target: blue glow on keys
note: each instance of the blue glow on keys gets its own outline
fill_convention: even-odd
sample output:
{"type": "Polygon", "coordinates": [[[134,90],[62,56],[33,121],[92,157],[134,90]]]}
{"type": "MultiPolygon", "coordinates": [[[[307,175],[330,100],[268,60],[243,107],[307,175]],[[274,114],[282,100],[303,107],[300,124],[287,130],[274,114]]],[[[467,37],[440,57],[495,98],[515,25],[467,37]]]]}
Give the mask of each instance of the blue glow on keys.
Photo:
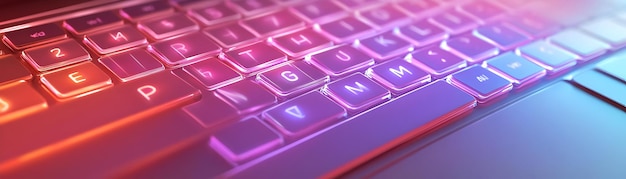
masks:
{"type": "Polygon", "coordinates": [[[529,58],[531,60],[548,70],[548,74],[554,74],[560,72],[560,71],[573,66],[576,64],[577,56],[571,53],[559,48],[552,45],[544,41],[536,41],[536,42],[526,45],[517,49],[517,53],[529,58]]]}
{"type": "Polygon", "coordinates": [[[569,29],[560,32],[548,38],[550,42],[578,55],[581,56],[582,60],[588,60],[595,57],[605,53],[611,46],[601,41],[586,34],[579,30],[575,29],[569,29]]]}
{"type": "Polygon", "coordinates": [[[522,57],[517,55],[512,52],[509,52],[493,58],[485,62],[489,68],[499,72],[504,76],[511,80],[516,87],[517,88],[521,87],[529,83],[531,83],[535,80],[545,76],[546,70],[540,66],[522,57]]]}
{"type": "Polygon", "coordinates": [[[512,86],[509,81],[482,67],[477,65],[475,65],[464,70],[456,73],[452,75],[450,79],[452,83],[460,88],[476,97],[479,103],[485,103],[511,90],[512,86]]]}

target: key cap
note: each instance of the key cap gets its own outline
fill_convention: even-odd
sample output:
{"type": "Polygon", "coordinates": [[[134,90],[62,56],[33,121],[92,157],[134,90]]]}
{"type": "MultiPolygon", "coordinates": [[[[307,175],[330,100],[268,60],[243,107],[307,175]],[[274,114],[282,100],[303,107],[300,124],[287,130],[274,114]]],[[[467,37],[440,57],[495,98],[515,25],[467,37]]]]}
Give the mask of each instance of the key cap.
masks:
{"type": "Polygon", "coordinates": [[[121,27],[92,34],[85,35],[83,42],[100,54],[105,54],[129,48],[142,45],[149,43],[148,42],[145,36],[140,32],[133,27],[129,26],[121,26],[121,27]]]}
{"type": "Polygon", "coordinates": [[[576,29],[571,29],[562,31],[548,38],[549,42],[563,48],[580,56],[580,60],[588,60],[598,56],[605,53],[611,46],[576,29]]]}
{"type": "Polygon", "coordinates": [[[560,29],[558,23],[533,15],[526,13],[522,13],[524,14],[519,14],[506,19],[503,23],[508,26],[519,31],[529,37],[540,38],[548,35],[554,33],[560,29]]]}
{"type": "Polygon", "coordinates": [[[497,73],[509,79],[513,84],[517,88],[521,88],[528,84],[533,82],[541,78],[546,75],[546,70],[540,66],[522,57],[517,55],[512,52],[508,52],[488,60],[485,63],[489,68],[500,73],[497,73]]]}
{"type": "Polygon", "coordinates": [[[444,39],[448,38],[448,34],[442,29],[430,23],[426,20],[422,20],[400,28],[396,31],[400,36],[417,46],[424,46],[436,42],[438,42],[444,39]]]}
{"type": "Polygon", "coordinates": [[[623,92],[626,90],[626,86],[623,82],[616,79],[612,78],[593,70],[590,70],[583,73],[577,75],[571,80],[575,83],[605,98],[614,103],[623,107],[626,107],[626,97],[623,92]]]}
{"type": "Polygon", "coordinates": [[[199,29],[199,26],[188,17],[183,14],[178,13],[160,18],[139,22],[137,26],[141,30],[149,35],[154,39],[162,39],[173,36],[195,31],[199,29]]]}
{"type": "Polygon", "coordinates": [[[136,22],[141,20],[166,14],[173,12],[173,8],[165,1],[153,1],[133,6],[120,9],[119,12],[123,17],[131,21],[136,22]]]}
{"type": "Polygon", "coordinates": [[[622,47],[626,44],[626,34],[622,33],[622,32],[626,31],[626,26],[620,24],[614,19],[603,18],[595,20],[580,25],[580,29],[587,32],[612,46],[612,49],[616,49],[622,47]]]}
{"type": "Polygon", "coordinates": [[[109,89],[57,104],[48,109],[6,124],[0,125],[0,131],[3,131],[3,136],[22,136],[18,138],[10,137],[0,140],[0,146],[11,146],[0,151],[0,161],[16,161],[15,157],[24,156],[34,157],[46,153],[58,150],[89,138],[120,126],[134,121],[138,118],[148,116],[157,112],[166,110],[193,99],[199,95],[199,91],[168,72],[162,72],[147,77],[116,85],[109,89]],[[115,109],[114,113],[110,109],[115,109]]]}
{"type": "Polygon", "coordinates": [[[344,45],[336,48],[331,49],[318,54],[314,54],[309,58],[311,63],[325,72],[330,75],[335,76],[339,76],[353,72],[365,68],[374,64],[374,59],[363,53],[355,49],[348,45],[344,45]]]}
{"type": "Polygon", "coordinates": [[[323,49],[332,45],[331,41],[320,34],[313,31],[313,29],[308,28],[302,30],[291,33],[283,36],[273,38],[269,41],[275,46],[290,56],[295,57],[299,57],[309,53],[323,49]]]}
{"type": "Polygon", "coordinates": [[[334,82],[326,85],[323,89],[324,92],[328,94],[331,98],[343,106],[351,110],[363,110],[380,103],[386,100],[390,99],[390,92],[383,87],[369,79],[364,76],[360,73],[356,73],[354,74],[334,82]]]}
{"type": "Polygon", "coordinates": [[[474,98],[443,81],[439,81],[418,90],[409,93],[388,103],[333,127],[283,151],[270,154],[273,156],[253,165],[245,165],[237,172],[228,172],[221,176],[232,178],[299,178],[303,177],[318,178],[332,178],[392,148],[442,124],[446,121],[465,112],[469,112],[475,104],[474,98]],[[285,172],[273,173],[267,173],[267,167],[279,168],[285,172]],[[292,161],[309,161],[295,163],[292,161]],[[362,136],[377,136],[375,137],[364,137],[362,136]],[[393,118],[389,116],[401,116],[393,118]]]}
{"type": "Polygon", "coordinates": [[[378,65],[369,69],[365,74],[393,91],[394,93],[399,94],[415,88],[419,86],[423,85],[431,81],[431,77],[428,73],[412,64],[408,61],[402,58],[398,58],[378,65]]]}
{"type": "Polygon", "coordinates": [[[348,17],[335,21],[319,25],[319,27],[324,35],[325,35],[331,39],[336,42],[345,42],[353,40],[359,37],[365,36],[366,34],[373,33],[373,29],[369,26],[353,17],[348,17]]]}
{"type": "Polygon", "coordinates": [[[503,50],[509,50],[529,41],[530,38],[514,30],[507,26],[502,23],[494,23],[489,25],[481,26],[474,30],[473,34],[485,41],[497,46],[499,48],[503,50]]]}
{"type": "Polygon", "coordinates": [[[505,13],[504,9],[501,8],[487,1],[477,1],[469,3],[459,6],[459,10],[474,18],[483,24],[492,21],[505,13]]]}
{"type": "Polygon", "coordinates": [[[277,12],[242,21],[241,23],[254,33],[259,36],[266,36],[288,31],[296,29],[300,27],[304,26],[304,22],[299,19],[294,15],[286,10],[277,12]]]}
{"type": "Polygon", "coordinates": [[[406,13],[416,18],[423,17],[430,15],[434,12],[438,10],[440,6],[439,3],[433,0],[414,0],[410,1],[403,1],[397,2],[394,4],[406,13]]]}
{"type": "Polygon", "coordinates": [[[448,11],[430,18],[428,21],[440,27],[453,34],[459,34],[469,30],[474,29],[478,24],[472,19],[459,13],[459,12],[452,10],[448,10],[448,11]]]}
{"type": "Polygon", "coordinates": [[[211,58],[188,66],[183,67],[183,70],[190,74],[197,80],[205,87],[210,90],[214,90],[221,87],[238,81],[244,78],[241,75],[231,68],[226,65],[215,58],[211,58]]]}
{"type": "Polygon", "coordinates": [[[258,74],[257,79],[259,82],[278,95],[283,96],[295,95],[319,86],[330,79],[320,71],[302,61],[292,63],[264,72],[258,74]]]}
{"type": "Polygon", "coordinates": [[[344,9],[349,10],[354,10],[368,7],[375,6],[375,5],[380,3],[380,1],[378,0],[335,0],[336,3],[344,8],[344,9]]]}
{"type": "Polygon", "coordinates": [[[387,4],[380,7],[375,8],[362,11],[357,11],[357,16],[367,21],[371,25],[378,27],[380,29],[386,29],[401,24],[405,24],[409,20],[408,16],[407,16],[398,9],[391,5],[387,4]]]}
{"type": "Polygon", "coordinates": [[[293,99],[263,112],[263,118],[284,134],[291,137],[301,137],[309,134],[329,125],[337,122],[346,115],[346,110],[341,107],[317,91],[313,91],[293,99]]]}
{"type": "Polygon", "coordinates": [[[324,23],[347,14],[341,7],[336,4],[331,2],[331,0],[319,0],[317,1],[309,2],[291,7],[291,11],[295,14],[312,23],[315,22],[324,23]]]}
{"type": "Polygon", "coordinates": [[[239,115],[236,109],[217,97],[211,92],[203,91],[202,99],[197,102],[184,107],[183,110],[205,128],[210,128],[218,125],[228,120],[234,119],[239,115]]]}
{"type": "Polygon", "coordinates": [[[91,58],[89,54],[80,44],[75,41],[71,39],[67,39],[56,43],[29,49],[22,51],[22,57],[36,69],[40,71],[46,71],[50,70],[71,64],[78,63],[78,62],[90,60],[91,58]]]}
{"type": "Polygon", "coordinates": [[[451,83],[463,90],[476,97],[477,101],[480,103],[486,103],[498,97],[507,93],[512,89],[512,85],[509,81],[478,65],[475,65],[468,68],[458,72],[452,75],[450,79],[451,83]]]}
{"type": "Polygon", "coordinates": [[[10,122],[10,121],[19,117],[35,113],[44,109],[48,107],[48,105],[44,98],[36,91],[31,87],[30,83],[22,81],[6,85],[0,86],[0,126],[10,122]]]}
{"type": "Polygon", "coordinates": [[[0,57],[0,85],[22,80],[28,80],[32,78],[31,72],[21,63],[19,59],[13,56],[3,56],[5,57],[0,57]]]}
{"type": "Polygon", "coordinates": [[[70,19],[63,21],[63,26],[71,32],[77,35],[81,35],[99,30],[117,26],[122,25],[123,23],[122,19],[115,14],[114,12],[110,11],[105,11],[103,12],[97,13],[75,18],[70,19]]]}
{"type": "Polygon", "coordinates": [[[97,60],[120,79],[125,82],[139,78],[158,72],[162,71],[166,68],[154,57],[146,51],[142,49],[138,49],[127,52],[103,57],[97,60]]]}
{"type": "Polygon", "coordinates": [[[8,45],[14,49],[23,49],[49,42],[61,39],[67,38],[67,35],[63,29],[56,24],[50,23],[26,28],[14,31],[7,32],[4,34],[3,39],[8,45]]]}
{"type": "Polygon", "coordinates": [[[213,56],[219,53],[221,49],[218,45],[214,44],[209,38],[204,35],[200,33],[193,33],[188,35],[165,41],[158,42],[148,46],[149,50],[165,62],[166,62],[168,66],[178,66],[188,64],[209,57],[213,56]]]}
{"type": "Polygon", "coordinates": [[[240,114],[246,113],[258,110],[266,107],[277,102],[277,97],[272,94],[260,86],[248,80],[243,80],[236,83],[231,84],[218,89],[214,92],[222,99],[239,111],[240,114]]]}
{"type": "Polygon", "coordinates": [[[197,20],[208,26],[225,22],[235,20],[241,18],[241,15],[233,10],[227,7],[223,2],[219,4],[213,5],[205,7],[195,8],[188,11],[188,14],[193,17],[197,20]]]}
{"type": "Polygon", "coordinates": [[[195,8],[200,6],[204,6],[211,5],[218,3],[219,2],[213,1],[195,0],[170,0],[169,2],[173,5],[181,9],[186,9],[195,8]]]}
{"type": "Polygon", "coordinates": [[[573,66],[576,64],[577,57],[571,53],[549,44],[543,41],[536,41],[536,42],[523,46],[517,49],[518,53],[528,58],[532,61],[547,69],[548,75],[554,74],[573,66]]]}
{"type": "Polygon", "coordinates": [[[256,36],[249,31],[243,27],[238,23],[233,23],[231,24],[210,29],[205,29],[204,32],[225,48],[233,47],[237,46],[251,42],[256,39],[256,36]]]}
{"type": "Polygon", "coordinates": [[[614,55],[612,60],[606,60],[608,61],[602,63],[595,68],[603,72],[621,80],[621,81],[626,82],[626,71],[623,70],[623,67],[626,66],[626,60],[624,60],[623,55],[614,55]]]}
{"type": "Polygon", "coordinates": [[[447,40],[442,43],[442,48],[449,50],[455,54],[462,57],[470,63],[476,63],[480,62],[485,59],[496,55],[499,53],[499,49],[496,47],[482,40],[471,34],[463,34],[465,35],[458,36],[454,38],[447,40]]]}
{"type": "Polygon", "coordinates": [[[440,78],[445,76],[451,73],[467,66],[467,62],[464,60],[436,46],[431,46],[431,47],[418,51],[411,53],[412,62],[416,64],[419,67],[427,71],[432,74],[434,78],[440,78]]]}
{"type": "Polygon", "coordinates": [[[251,73],[272,65],[277,64],[281,62],[286,61],[286,56],[279,51],[262,42],[234,50],[223,53],[225,54],[221,58],[228,61],[239,70],[246,73],[251,73]]]}
{"type": "Polygon", "coordinates": [[[397,36],[394,35],[392,31],[389,31],[369,38],[367,38],[359,41],[359,48],[369,54],[369,55],[379,59],[386,59],[407,53],[413,49],[410,43],[397,36]]]}
{"type": "Polygon", "coordinates": [[[41,75],[41,82],[55,95],[59,98],[66,98],[89,92],[112,85],[111,79],[107,75],[91,62],[86,62],[80,64],[41,75]]]}
{"type": "Polygon", "coordinates": [[[253,158],[278,147],[283,144],[283,138],[264,124],[254,117],[220,130],[212,135],[209,141],[209,145],[217,152],[227,159],[234,162],[242,162],[253,158]]]}
{"type": "Polygon", "coordinates": [[[274,1],[268,0],[229,0],[231,1],[227,1],[228,5],[229,5],[247,16],[263,12],[268,12],[268,10],[272,9],[277,7],[277,5],[274,1]]]}

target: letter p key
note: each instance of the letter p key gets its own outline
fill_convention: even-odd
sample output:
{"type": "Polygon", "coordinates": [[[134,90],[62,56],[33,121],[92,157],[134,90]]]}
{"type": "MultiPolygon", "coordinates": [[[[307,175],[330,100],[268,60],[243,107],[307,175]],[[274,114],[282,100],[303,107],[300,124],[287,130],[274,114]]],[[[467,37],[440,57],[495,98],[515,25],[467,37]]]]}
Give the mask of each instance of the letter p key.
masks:
{"type": "Polygon", "coordinates": [[[145,85],[138,88],[137,87],[137,92],[141,94],[145,99],[149,101],[151,100],[151,96],[155,94],[157,91],[156,87],[155,87],[151,85],[145,85]]]}

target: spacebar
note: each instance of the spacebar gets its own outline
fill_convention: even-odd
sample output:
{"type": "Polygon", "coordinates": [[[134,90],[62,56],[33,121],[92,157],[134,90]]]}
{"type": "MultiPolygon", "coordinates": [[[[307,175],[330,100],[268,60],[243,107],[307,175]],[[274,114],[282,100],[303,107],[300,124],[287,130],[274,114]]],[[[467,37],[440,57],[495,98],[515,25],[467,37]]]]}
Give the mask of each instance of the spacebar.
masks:
{"type": "Polygon", "coordinates": [[[199,91],[169,72],[163,72],[121,84],[108,89],[55,105],[48,110],[0,125],[0,146],[4,146],[0,152],[0,164],[9,161],[19,161],[54,151],[87,138],[132,122],[139,118],[164,110],[199,95],[199,91]]]}
{"type": "Polygon", "coordinates": [[[338,125],[333,128],[281,152],[277,152],[276,155],[256,163],[250,164],[226,174],[227,177],[242,178],[323,178],[332,177],[357,165],[397,145],[425,132],[443,122],[465,112],[471,111],[476,103],[475,99],[471,96],[443,81],[439,81],[406,95],[338,125]],[[281,169],[275,172],[268,172],[267,169],[281,169]]]}

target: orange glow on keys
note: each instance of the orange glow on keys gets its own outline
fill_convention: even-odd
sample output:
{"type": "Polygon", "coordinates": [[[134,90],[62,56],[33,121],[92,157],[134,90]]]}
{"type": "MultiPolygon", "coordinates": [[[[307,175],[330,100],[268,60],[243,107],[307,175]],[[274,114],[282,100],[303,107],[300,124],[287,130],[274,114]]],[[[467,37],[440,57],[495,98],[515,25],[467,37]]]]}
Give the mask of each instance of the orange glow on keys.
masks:
{"type": "Polygon", "coordinates": [[[18,117],[38,111],[47,107],[47,104],[44,98],[27,83],[23,81],[15,83],[1,87],[0,88],[0,125],[18,117]]]}
{"type": "Polygon", "coordinates": [[[91,62],[86,62],[80,64],[42,75],[41,80],[44,85],[59,98],[65,98],[77,95],[91,91],[108,86],[112,84],[111,79],[107,75],[91,62]]]}

